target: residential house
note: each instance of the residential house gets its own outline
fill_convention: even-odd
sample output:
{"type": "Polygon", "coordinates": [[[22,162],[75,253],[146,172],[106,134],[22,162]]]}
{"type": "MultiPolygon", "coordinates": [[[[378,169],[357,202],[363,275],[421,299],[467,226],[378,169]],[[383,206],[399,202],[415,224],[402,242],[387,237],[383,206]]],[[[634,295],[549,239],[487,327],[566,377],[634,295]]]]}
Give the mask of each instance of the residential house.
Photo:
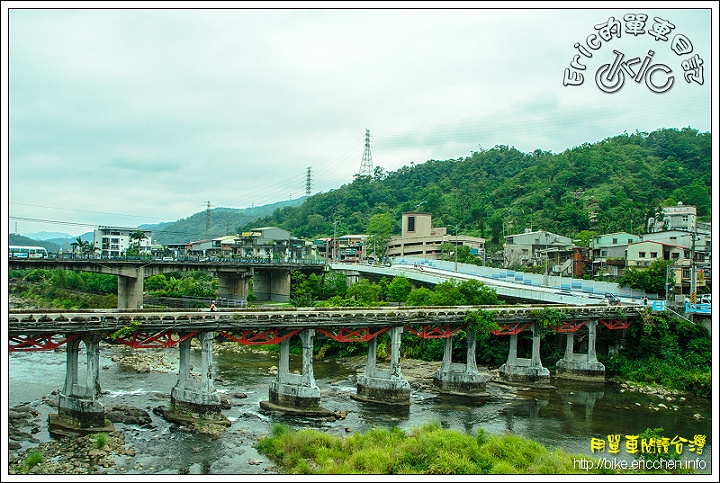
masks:
{"type": "Polygon", "coordinates": [[[697,230],[697,210],[695,206],[691,205],[685,205],[681,202],[674,206],[662,207],[662,213],[657,213],[655,217],[648,218],[648,223],[647,232],[655,232],[669,230],[680,230],[694,232],[697,230]]]}
{"type": "Polygon", "coordinates": [[[362,263],[365,259],[365,248],[367,235],[344,235],[337,238],[337,244],[335,252],[335,261],[354,263],[362,263]]]}
{"type": "Polygon", "coordinates": [[[242,233],[235,238],[234,247],[234,255],[241,258],[252,259],[295,260],[305,259],[309,251],[308,244],[303,240],[291,236],[289,231],[276,227],[259,227],[242,233]]]}
{"type": "Polygon", "coordinates": [[[530,231],[529,229],[524,233],[505,236],[504,259],[504,268],[540,265],[554,262],[552,271],[560,270],[566,272],[571,269],[572,263],[566,262],[573,259],[574,253],[572,249],[574,241],[570,238],[542,230],[530,231]]]}
{"type": "Polygon", "coordinates": [[[629,244],[639,241],[640,236],[624,232],[615,232],[594,237],[591,243],[593,272],[597,276],[603,275],[608,276],[620,276],[626,264],[626,251],[629,244]]]}
{"type": "Polygon", "coordinates": [[[134,243],[138,243],[139,247],[140,253],[150,255],[152,244],[152,230],[143,230],[138,228],[109,226],[99,226],[94,232],[94,238],[93,242],[97,254],[102,258],[116,257],[125,256],[128,248],[134,243]],[[134,239],[135,233],[142,232],[144,237],[138,240],[134,239]]]}

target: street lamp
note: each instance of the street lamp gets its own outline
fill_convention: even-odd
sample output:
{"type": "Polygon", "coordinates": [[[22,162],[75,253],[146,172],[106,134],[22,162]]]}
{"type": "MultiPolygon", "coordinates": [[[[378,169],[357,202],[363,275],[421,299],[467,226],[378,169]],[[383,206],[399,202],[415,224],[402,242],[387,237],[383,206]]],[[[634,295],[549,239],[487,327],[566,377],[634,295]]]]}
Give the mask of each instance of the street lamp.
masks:
{"type": "Polygon", "coordinates": [[[454,271],[458,272],[457,260],[458,244],[458,225],[449,225],[455,229],[455,233],[454,254],[454,260],[455,264],[454,271]]]}

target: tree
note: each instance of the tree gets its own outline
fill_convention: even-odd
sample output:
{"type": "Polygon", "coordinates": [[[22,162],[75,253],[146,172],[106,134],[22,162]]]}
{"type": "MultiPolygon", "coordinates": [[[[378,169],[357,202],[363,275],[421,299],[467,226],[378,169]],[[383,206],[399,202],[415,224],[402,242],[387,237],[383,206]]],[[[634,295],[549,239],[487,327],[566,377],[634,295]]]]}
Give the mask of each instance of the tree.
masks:
{"type": "Polygon", "coordinates": [[[595,231],[587,230],[582,230],[576,234],[574,241],[577,246],[589,247],[592,240],[599,234],[595,231]]]}
{"type": "Polygon", "coordinates": [[[82,254],[87,253],[90,242],[82,239],[81,237],[77,237],[75,241],[70,244],[73,248],[73,254],[77,253],[82,254]]]}
{"type": "Polygon", "coordinates": [[[376,284],[372,284],[366,279],[362,279],[355,283],[354,283],[347,289],[346,298],[350,298],[366,305],[376,305],[379,301],[380,287],[376,284]]]}
{"type": "Polygon", "coordinates": [[[138,256],[140,253],[140,245],[143,239],[147,239],[145,232],[139,229],[129,235],[130,243],[126,251],[126,255],[131,256],[138,256]]]}
{"type": "Polygon", "coordinates": [[[396,275],[388,285],[388,300],[400,303],[404,302],[412,289],[412,284],[406,276],[402,275],[396,275]]]}
{"type": "Polygon", "coordinates": [[[434,295],[433,291],[428,288],[424,287],[419,288],[411,291],[408,295],[406,301],[406,305],[413,306],[426,306],[433,305],[433,301],[434,295]]]}
{"type": "Polygon", "coordinates": [[[393,229],[393,216],[389,213],[380,213],[372,216],[369,221],[367,229],[368,238],[369,242],[369,246],[373,247],[373,251],[377,258],[376,251],[384,255],[388,240],[392,237],[393,229]]]}
{"type": "Polygon", "coordinates": [[[661,295],[665,295],[665,286],[668,266],[672,268],[672,261],[661,259],[657,259],[651,263],[647,269],[641,270],[632,267],[625,270],[617,280],[620,287],[628,286],[634,289],[641,289],[648,293],[655,293],[661,295]]]}

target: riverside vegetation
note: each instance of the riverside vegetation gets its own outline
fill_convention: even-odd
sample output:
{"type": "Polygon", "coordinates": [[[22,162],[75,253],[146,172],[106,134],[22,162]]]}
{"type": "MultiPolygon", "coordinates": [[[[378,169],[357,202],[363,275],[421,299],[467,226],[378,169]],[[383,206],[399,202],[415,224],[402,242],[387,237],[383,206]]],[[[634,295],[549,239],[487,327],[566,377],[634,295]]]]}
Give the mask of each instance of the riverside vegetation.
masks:
{"type": "MultiPolygon", "coordinates": [[[[272,434],[258,442],[257,449],[275,460],[284,474],[431,474],[435,475],[490,474],[639,474],[636,470],[620,470],[606,468],[595,459],[581,454],[572,454],[559,449],[549,449],[538,443],[513,434],[489,435],[482,430],[473,435],[442,428],[436,421],[409,430],[376,428],[362,434],[353,434],[346,437],[332,436],[317,430],[307,429],[292,431],[282,424],[273,425],[272,434]],[[580,466],[581,461],[593,465],[580,466]]],[[[646,473],[668,473],[668,471],[649,471],[646,473]]],[[[677,473],[690,473],[684,470],[677,473]]]]}

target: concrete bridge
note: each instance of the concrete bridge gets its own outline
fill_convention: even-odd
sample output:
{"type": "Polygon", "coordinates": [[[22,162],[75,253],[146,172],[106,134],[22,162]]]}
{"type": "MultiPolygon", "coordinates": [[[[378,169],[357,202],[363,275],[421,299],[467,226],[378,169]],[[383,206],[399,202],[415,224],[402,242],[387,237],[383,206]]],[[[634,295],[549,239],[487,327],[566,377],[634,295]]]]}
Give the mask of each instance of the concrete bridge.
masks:
{"type": "Polygon", "coordinates": [[[323,273],[329,269],[325,264],[309,261],[290,262],[196,261],[125,260],[121,259],[64,259],[60,258],[32,259],[23,259],[9,258],[8,269],[23,269],[70,270],[108,274],[118,276],[118,309],[141,309],[143,302],[143,282],[145,278],[158,274],[177,273],[186,273],[194,271],[206,271],[216,274],[218,278],[218,296],[229,300],[247,299],[251,278],[253,281],[253,293],[258,300],[265,301],[287,302],[290,297],[290,273],[298,269],[307,272],[323,273]]]}
{"type": "Polygon", "coordinates": [[[604,381],[605,368],[597,359],[595,351],[596,332],[599,325],[611,330],[626,329],[641,312],[638,307],[532,305],[512,306],[452,307],[402,307],[325,309],[201,311],[148,311],[100,310],[81,312],[50,312],[12,311],[8,318],[9,352],[52,350],[64,344],[67,348],[66,381],[60,395],[58,413],[50,419],[51,431],[106,431],[113,425],[104,418],[104,408],[100,399],[99,368],[100,341],[123,344],[136,349],[179,347],[178,383],[171,390],[172,405],[165,418],[185,424],[198,417],[221,424],[230,424],[221,412],[220,396],[213,384],[212,349],[215,336],[244,345],[280,344],[278,374],[269,386],[269,407],[320,415],[332,414],[320,407],[320,392],[313,375],[313,342],[316,337],[324,337],[347,343],[368,342],[368,353],[364,374],[358,377],[356,400],[407,406],[410,402],[410,385],[403,377],[400,362],[401,335],[406,332],[425,339],[445,338],[445,351],[441,367],[433,377],[438,391],[472,397],[487,397],[485,378],[476,367],[476,332],[468,328],[467,316],[480,311],[491,315],[500,328],[492,332],[495,336],[510,336],[508,358],[499,371],[501,379],[510,383],[533,384],[549,381],[549,372],[540,361],[541,325],[546,309],[557,309],[563,316],[551,329],[567,335],[565,356],[557,364],[559,377],[604,381]],[[467,336],[466,362],[452,363],[452,337],[462,329],[467,336]],[[290,339],[297,336],[302,346],[302,373],[294,374],[289,371],[290,339]],[[377,340],[383,333],[389,337],[390,360],[388,369],[376,366],[377,340]],[[532,331],[532,349],[530,358],[517,357],[517,337],[527,327],[532,331]],[[191,339],[199,340],[202,357],[200,378],[190,375],[191,339]],[[574,334],[583,327],[587,330],[588,353],[574,353],[574,334]],[[86,381],[79,381],[78,361],[81,342],[87,351],[86,381]]]}

